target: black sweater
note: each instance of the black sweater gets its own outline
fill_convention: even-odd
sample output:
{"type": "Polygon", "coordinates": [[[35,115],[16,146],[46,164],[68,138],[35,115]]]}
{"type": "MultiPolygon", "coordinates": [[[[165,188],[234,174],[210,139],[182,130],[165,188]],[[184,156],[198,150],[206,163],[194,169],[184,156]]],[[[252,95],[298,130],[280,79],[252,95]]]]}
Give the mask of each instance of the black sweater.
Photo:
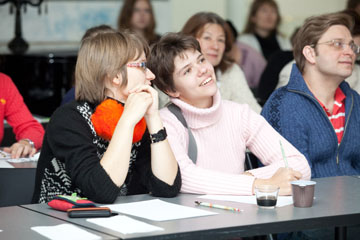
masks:
{"type": "Polygon", "coordinates": [[[61,107],[54,112],[47,127],[39,160],[36,173],[35,188],[32,203],[42,203],[50,201],[53,197],[59,194],[66,195],[70,195],[74,192],[81,196],[100,203],[113,203],[119,195],[128,195],[150,193],[155,196],[164,197],[173,197],[179,192],[181,185],[180,169],[178,172],[172,187],[154,176],[151,169],[151,164],[150,143],[148,131],[146,131],[141,141],[132,146],[128,173],[125,182],[121,187],[117,187],[100,164],[100,160],[107,148],[109,142],[101,138],[97,135],[91,122],[90,118],[95,109],[95,105],[84,102],[78,102],[74,101],[61,107]]]}

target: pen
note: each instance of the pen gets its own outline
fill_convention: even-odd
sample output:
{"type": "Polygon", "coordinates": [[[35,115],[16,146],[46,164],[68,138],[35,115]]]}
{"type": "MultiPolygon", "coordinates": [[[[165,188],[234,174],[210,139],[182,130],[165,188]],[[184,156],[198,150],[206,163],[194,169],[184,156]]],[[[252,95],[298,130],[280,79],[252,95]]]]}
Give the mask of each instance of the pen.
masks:
{"type": "Polygon", "coordinates": [[[288,163],[284,150],[281,140],[279,140],[281,150],[283,159],[285,163],[285,167],[288,168],[288,163]]]}
{"type": "Polygon", "coordinates": [[[201,206],[205,206],[207,207],[221,209],[233,211],[239,212],[243,212],[244,210],[237,208],[231,207],[215,204],[204,202],[195,201],[196,204],[201,206]]]}

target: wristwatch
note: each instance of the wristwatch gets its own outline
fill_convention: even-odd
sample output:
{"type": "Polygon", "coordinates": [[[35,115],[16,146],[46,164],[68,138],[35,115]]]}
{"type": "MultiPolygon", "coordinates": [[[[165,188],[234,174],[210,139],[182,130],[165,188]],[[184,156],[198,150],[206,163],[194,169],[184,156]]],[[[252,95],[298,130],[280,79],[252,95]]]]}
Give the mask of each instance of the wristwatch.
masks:
{"type": "Polygon", "coordinates": [[[27,139],[20,139],[26,141],[30,144],[30,146],[33,148],[35,148],[35,146],[34,142],[30,139],[26,138],[27,139]]]}
{"type": "Polygon", "coordinates": [[[164,128],[160,130],[156,133],[152,134],[150,134],[150,138],[151,144],[154,143],[156,143],[162,141],[166,139],[167,135],[165,127],[164,128]]]}

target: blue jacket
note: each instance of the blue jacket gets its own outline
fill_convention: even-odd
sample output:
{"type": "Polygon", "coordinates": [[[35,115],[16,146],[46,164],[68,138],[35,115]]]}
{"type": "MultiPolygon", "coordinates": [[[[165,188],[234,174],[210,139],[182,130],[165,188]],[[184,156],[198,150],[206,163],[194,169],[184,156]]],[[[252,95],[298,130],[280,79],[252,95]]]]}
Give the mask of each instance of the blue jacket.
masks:
{"type": "Polygon", "coordinates": [[[289,84],[275,91],[266,103],[261,113],[274,128],[300,151],[307,159],[311,168],[313,178],[318,177],[323,177],[347,175],[360,175],[360,97],[358,93],[350,88],[350,86],[344,81],[339,86],[346,96],[345,103],[345,127],[342,142],[338,145],[337,137],[333,127],[325,112],[314,96],[308,88],[296,64],[294,64],[291,72],[289,84]]]}

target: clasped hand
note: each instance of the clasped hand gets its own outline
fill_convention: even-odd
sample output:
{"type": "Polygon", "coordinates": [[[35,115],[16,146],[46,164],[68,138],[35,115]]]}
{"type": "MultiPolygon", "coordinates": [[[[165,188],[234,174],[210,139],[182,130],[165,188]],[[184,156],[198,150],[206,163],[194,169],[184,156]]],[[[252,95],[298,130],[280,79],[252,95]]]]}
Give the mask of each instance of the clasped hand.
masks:
{"type": "Polygon", "coordinates": [[[125,103],[123,115],[127,115],[135,124],[140,121],[142,117],[146,116],[149,117],[154,114],[158,112],[158,94],[155,89],[148,85],[141,85],[134,88],[129,91],[129,95],[125,103]]]}

